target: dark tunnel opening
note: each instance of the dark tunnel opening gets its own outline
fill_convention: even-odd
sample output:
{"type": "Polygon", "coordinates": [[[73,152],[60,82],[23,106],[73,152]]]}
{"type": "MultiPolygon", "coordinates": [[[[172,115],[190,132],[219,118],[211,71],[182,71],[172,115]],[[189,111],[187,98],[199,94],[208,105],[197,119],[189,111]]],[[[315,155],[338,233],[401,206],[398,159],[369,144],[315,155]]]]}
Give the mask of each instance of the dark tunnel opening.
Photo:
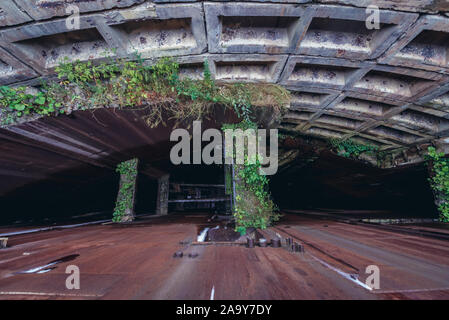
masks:
{"type": "MultiPolygon", "coordinates": [[[[296,162],[285,168],[281,168],[277,174],[270,177],[270,190],[273,200],[281,210],[306,210],[325,212],[361,218],[438,218],[438,213],[434,204],[432,192],[429,186],[427,168],[424,164],[392,169],[381,169],[356,161],[340,157],[325,151],[313,162],[296,162]]],[[[111,170],[106,170],[94,180],[86,179],[75,184],[67,181],[45,180],[19,188],[0,198],[0,204],[2,209],[1,224],[31,224],[70,220],[74,218],[81,219],[92,219],[92,213],[97,219],[110,218],[114,209],[119,183],[119,175],[111,170]]],[[[174,185],[184,184],[201,185],[224,185],[224,169],[222,165],[182,165],[169,167],[171,193],[174,185]]],[[[157,180],[140,173],[137,180],[136,206],[135,211],[137,215],[155,214],[157,193],[157,180]]],[[[168,212],[215,212],[208,206],[184,205],[181,211],[179,204],[171,203],[168,212]]],[[[186,199],[193,197],[183,191],[186,199]]],[[[203,189],[203,197],[207,197],[203,189]]]]}
{"type": "MultiPolygon", "coordinates": [[[[14,224],[25,225],[34,225],[65,222],[72,220],[88,221],[94,219],[107,219],[111,217],[114,209],[119,187],[119,174],[111,170],[106,170],[91,180],[86,175],[86,171],[76,179],[76,183],[69,180],[60,182],[56,179],[47,179],[18,188],[0,198],[0,203],[2,214],[0,218],[0,225],[14,224]]],[[[215,185],[224,185],[223,165],[180,165],[170,167],[170,184],[215,185]]],[[[155,215],[158,184],[155,178],[139,172],[137,180],[137,188],[135,206],[136,215],[155,215]]],[[[201,212],[213,212],[208,206],[185,206],[182,211],[201,212]]],[[[177,211],[176,205],[170,204],[170,212],[177,211]]],[[[78,168],[77,173],[82,172],[87,168],[78,168]]]]}
{"type": "Polygon", "coordinates": [[[271,178],[270,187],[274,200],[282,209],[299,210],[320,210],[354,217],[367,218],[425,218],[434,219],[438,218],[438,212],[434,204],[433,195],[428,182],[428,170],[424,163],[402,168],[390,169],[379,169],[356,161],[343,158],[324,152],[320,157],[311,163],[293,166],[271,178]]]}

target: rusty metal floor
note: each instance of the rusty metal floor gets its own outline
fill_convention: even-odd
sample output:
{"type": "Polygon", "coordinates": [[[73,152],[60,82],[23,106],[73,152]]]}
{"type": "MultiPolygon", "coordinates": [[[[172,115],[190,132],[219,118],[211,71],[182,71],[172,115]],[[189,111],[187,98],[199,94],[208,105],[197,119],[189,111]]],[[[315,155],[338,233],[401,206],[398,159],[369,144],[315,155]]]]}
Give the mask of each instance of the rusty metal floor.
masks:
{"type": "Polygon", "coordinates": [[[113,225],[97,225],[14,236],[9,239],[9,247],[0,251],[0,299],[211,299],[254,299],[449,299],[449,243],[445,241],[382,230],[369,227],[306,217],[288,215],[276,226],[266,232],[292,238],[304,244],[305,253],[292,253],[282,248],[258,248],[251,249],[241,246],[194,246],[182,244],[196,239],[198,228],[207,222],[205,216],[173,217],[144,221],[137,224],[124,227],[113,225]],[[369,290],[361,285],[366,277],[365,268],[369,265],[377,265],[380,270],[380,289],[369,290]],[[67,290],[65,283],[68,276],[65,272],[67,265],[79,266],[81,277],[81,288],[77,290],[67,290]],[[73,260],[56,264],[48,272],[23,274],[19,273],[71,255],[73,260]],[[184,251],[184,258],[174,258],[173,254],[180,249],[184,251]],[[358,282],[347,278],[348,274],[358,276],[358,282]],[[187,257],[189,253],[198,253],[196,258],[187,257]]]}

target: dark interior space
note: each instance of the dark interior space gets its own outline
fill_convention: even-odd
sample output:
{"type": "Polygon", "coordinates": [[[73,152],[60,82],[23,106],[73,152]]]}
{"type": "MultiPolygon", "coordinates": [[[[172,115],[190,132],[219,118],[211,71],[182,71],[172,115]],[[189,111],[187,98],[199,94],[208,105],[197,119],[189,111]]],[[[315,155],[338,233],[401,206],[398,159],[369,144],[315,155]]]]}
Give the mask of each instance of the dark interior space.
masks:
{"type": "MultiPolygon", "coordinates": [[[[193,165],[185,165],[171,166],[170,173],[170,184],[174,184],[213,185],[224,184],[223,170],[223,166],[219,165],[193,165]]],[[[137,215],[148,214],[154,214],[156,209],[157,190],[158,184],[156,179],[147,176],[143,174],[139,174],[137,181],[136,207],[135,211],[137,215]]],[[[189,210],[189,206],[185,206],[182,211],[197,211],[198,207],[190,206],[193,209],[189,210]]],[[[174,204],[170,204],[170,212],[180,210],[174,204]]],[[[209,212],[208,208],[202,208],[201,212],[209,212]]]]}
{"type": "MultiPolygon", "coordinates": [[[[433,202],[433,197],[427,181],[427,168],[424,164],[392,169],[380,169],[361,162],[341,157],[329,152],[322,152],[317,156],[306,161],[299,155],[293,162],[279,169],[278,173],[270,178],[270,191],[275,202],[281,210],[319,210],[360,217],[393,218],[438,218],[438,213],[433,202]]],[[[85,176],[79,176],[76,183],[49,179],[21,187],[0,198],[0,203],[2,210],[1,225],[18,223],[22,224],[69,220],[80,215],[98,213],[98,217],[110,218],[113,210],[119,185],[119,174],[106,169],[103,173],[90,180],[85,176]]],[[[224,169],[222,165],[185,165],[169,166],[170,184],[224,184],[224,169]]],[[[157,194],[157,180],[142,173],[138,176],[136,207],[136,215],[155,214],[157,194]]],[[[175,204],[170,204],[170,212],[179,211],[175,204]]],[[[188,212],[192,205],[185,205],[183,211],[188,212]]],[[[200,212],[213,212],[207,208],[203,208],[200,212]]],[[[202,209],[197,206],[193,209],[202,209]]]]}
{"type": "Polygon", "coordinates": [[[290,166],[273,177],[270,186],[273,198],[281,209],[306,210],[321,209],[362,217],[391,218],[438,218],[438,213],[433,202],[433,196],[427,180],[428,174],[426,165],[422,164],[392,169],[379,169],[361,162],[337,156],[329,152],[322,152],[317,158],[309,161],[294,161],[290,166]]]}
{"type": "Polygon", "coordinates": [[[143,174],[139,174],[137,178],[137,190],[136,197],[135,212],[137,215],[141,214],[145,214],[154,213],[156,206],[157,185],[157,181],[143,174]]]}
{"type": "MultiPolygon", "coordinates": [[[[25,225],[30,224],[35,225],[74,220],[92,220],[92,213],[96,213],[94,219],[110,218],[113,212],[119,185],[119,174],[108,169],[89,177],[89,171],[85,168],[78,168],[72,172],[59,173],[57,177],[50,178],[20,187],[0,198],[1,214],[0,225],[15,224],[25,225]],[[76,171],[78,175],[73,180],[69,177],[76,171]]],[[[170,174],[170,183],[201,184],[224,184],[223,165],[183,165],[175,166],[167,164],[165,160],[157,164],[165,167],[170,174]]],[[[136,205],[135,210],[137,215],[155,214],[158,182],[156,178],[140,173],[137,179],[136,205]]],[[[211,210],[205,209],[201,211],[209,212],[211,210]]],[[[139,167],[145,167],[144,163],[139,167]]]]}
{"type": "MultiPolygon", "coordinates": [[[[46,224],[56,221],[68,221],[78,216],[89,215],[87,219],[111,219],[117,196],[120,177],[114,170],[118,158],[122,161],[135,157],[139,159],[135,213],[139,215],[152,215],[156,213],[158,177],[170,174],[170,193],[177,187],[177,198],[192,199],[192,190],[184,194],[179,188],[179,184],[199,184],[224,185],[224,165],[173,165],[169,158],[171,147],[177,142],[169,141],[170,131],[167,126],[154,129],[130,127],[123,131],[126,135],[117,135],[114,130],[107,130],[98,134],[115,152],[106,153],[107,168],[85,163],[77,166],[71,164],[78,162],[63,161],[60,155],[20,145],[13,150],[21,157],[34,157],[34,165],[41,171],[50,173],[41,177],[29,176],[28,181],[19,175],[30,175],[27,171],[15,171],[14,179],[0,178],[0,184],[4,190],[0,197],[1,214],[0,224],[46,224]],[[69,169],[58,171],[60,165],[66,165],[69,169]],[[119,157],[120,149],[127,156],[119,157]],[[105,132],[110,136],[106,141],[105,132]],[[92,213],[97,213],[93,218],[92,213]]],[[[330,151],[325,141],[297,138],[280,139],[279,169],[276,175],[270,177],[270,191],[274,201],[281,210],[318,210],[336,214],[348,214],[359,217],[396,218],[418,217],[423,218],[437,218],[438,214],[429,185],[427,168],[424,163],[387,169],[381,169],[362,161],[345,158],[330,151]],[[284,161],[289,152],[294,152],[294,156],[284,161]]],[[[216,213],[215,207],[187,204],[182,206],[169,202],[169,212],[201,212],[216,213]]],[[[203,124],[203,128],[220,128],[224,120],[217,120],[224,112],[216,112],[217,117],[209,120],[203,124]]],[[[111,114],[104,113],[105,118],[101,120],[112,128],[123,126],[123,121],[116,120],[111,114]]],[[[202,198],[220,198],[220,193],[198,190],[202,198]]],[[[129,117],[127,124],[137,120],[130,114],[118,111],[121,115],[129,117]]],[[[80,122],[81,116],[92,121],[86,113],[77,113],[76,121],[80,122]]],[[[222,207],[219,211],[229,213],[228,208],[222,207]]],[[[69,120],[56,118],[61,123],[69,120]]],[[[203,141],[203,147],[208,143],[203,141]]]]}
{"type": "MultiPolygon", "coordinates": [[[[47,224],[53,221],[61,221],[70,220],[75,216],[94,213],[98,213],[97,217],[104,216],[110,219],[118,190],[119,177],[118,174],[109,172],[94,180],[75,183],[68,181],[45,180],[21,187],[0,198],[1,213],[1,224],[8,224],[12,223],[23,224],[29,223],[34,225],[42,223],[47,224]]],[[[92,219],[89,215],[87,219],[92,219]]]]}
{"type": "Polygon", "coordinates": [[[195,213],[226,213],[226,207],[223,201],[205,201],[208,199],[222,199],[226,197],[224,193],[224,169],[223,165],[195,165],[184,165],[174,166],[170,175],[170,200],[187,200],[187,202],[169,203],[169,212],[178,213],[187,213],[191,214],[195,213]]]}
{"type": "Polygon", "coordinates": [[[205,165],[192,164],[186,165],[173,166],[173,168],[170,172],[170,180],[174,182],[182,183],[199,184],[218,184],[224,182],[224,170],[222,165],[205,165]]]}

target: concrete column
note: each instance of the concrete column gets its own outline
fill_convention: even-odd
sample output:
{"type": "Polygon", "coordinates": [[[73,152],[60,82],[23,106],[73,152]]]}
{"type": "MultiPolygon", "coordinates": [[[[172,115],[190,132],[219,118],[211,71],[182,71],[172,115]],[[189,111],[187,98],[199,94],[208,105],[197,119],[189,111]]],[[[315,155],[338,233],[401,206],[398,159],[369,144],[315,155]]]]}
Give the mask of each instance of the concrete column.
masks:
{"type": "Polygon", "coordinates": [[[166,215],[168,214],[168,210],[169,188],[169,175],[164,175],[158,179],[158,188],[157,201],[156,214],[159,215],[166,215]]]}
{"type": "Polygon", "coordinates": [[[134,159],[127,161],[120,164],[126,167],[125,172],[121,172],[120,179],[120,184],[119,191],[117,197],[115,212],[123,212],[123,214],[118,222],[129,222],[135,220],[134,211],[136,195],[137,184],[138,166],[138,159],[134,159]]]}

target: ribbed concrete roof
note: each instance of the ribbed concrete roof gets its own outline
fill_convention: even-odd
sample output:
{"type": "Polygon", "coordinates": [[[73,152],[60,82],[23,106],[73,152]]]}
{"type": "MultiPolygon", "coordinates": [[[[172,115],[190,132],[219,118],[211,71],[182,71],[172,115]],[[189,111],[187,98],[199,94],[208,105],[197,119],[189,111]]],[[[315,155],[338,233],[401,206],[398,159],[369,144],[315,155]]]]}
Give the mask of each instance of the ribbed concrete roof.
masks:
{"type": "Polygon", "coordinates": [[[420,159],[430,141],[446,150],[445,138],[449,136],[449,16],[449,6],[440,1],[372,1],[340,0],[330,1],[284,0],[238,2],[232,1],[180,1],[108,0],[104,1],[80,0],[4,0],[0,5],[0,84],[18,84],[37,85],[41,77],[51,77],[59,61],[66,56],[73,60],[102,60],[105,51],[117,48],[116,56],[126,57],[138,52],[147,60],[163,56],[173,56],[181,65],[181,73],[195,77],[202,77],[202,61],[208,60],[213,75],[217,81],[271,82],[280,84],[290,89],[294,97],[290,111],[283,120],[282,128],[317,137],[351,138],[358,141],[377,145],[383,150],[407,150],[398,162],[407,163],[420,159]],[[366,11],[366,6],[373,3],[380,7],[380,29],[367,29],[365,22],[370,13],[366,11]],[[69,5],[76,5],[80,12],[80,29],[70,30],[69,5]]]}

